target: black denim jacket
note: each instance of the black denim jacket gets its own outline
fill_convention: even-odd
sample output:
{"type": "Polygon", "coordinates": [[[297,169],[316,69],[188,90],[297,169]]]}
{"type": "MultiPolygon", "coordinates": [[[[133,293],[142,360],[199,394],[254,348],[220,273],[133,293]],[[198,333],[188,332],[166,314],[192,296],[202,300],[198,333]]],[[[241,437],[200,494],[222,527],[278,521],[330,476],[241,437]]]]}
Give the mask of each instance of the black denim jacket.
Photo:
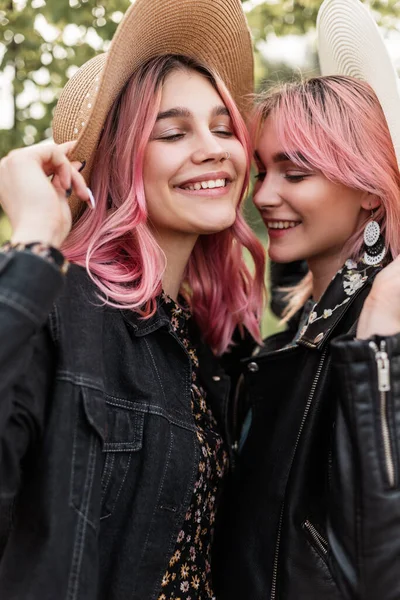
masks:
{"type": "MultiPolygon", "coordinates": [[[[191,363],[187,353],[171,329],[169,321],[161,307],[150,320],[141,320],[135,314],[102,306],[94,286],[83,269],[72,265],[66,279],[51,264],[26,252],[0,256],[0,598],[10,600],[124,600],[157,599],[160,584],[192,496],[198,465],[199,447],[190,402],[191,363]]],[[[206,347],[199,345],[199,359],[208,396],[224,434],[228,438],[228,408],[229,380],[206,347]]]]}

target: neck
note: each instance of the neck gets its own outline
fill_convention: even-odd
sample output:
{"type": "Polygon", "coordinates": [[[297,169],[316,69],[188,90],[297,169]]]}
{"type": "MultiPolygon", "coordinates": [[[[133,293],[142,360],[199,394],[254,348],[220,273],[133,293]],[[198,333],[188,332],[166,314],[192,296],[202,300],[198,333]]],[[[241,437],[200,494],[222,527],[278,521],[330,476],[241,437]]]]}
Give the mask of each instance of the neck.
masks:
{"type": "Polygon", "coordinates": [[[164,292],[174,300],[177,300],[185,272],[189,259],[198,237],[197,235],[180,235],[175,232],[171,234],[171,232],[153,232],[156,239],[166,257],[166,268],[163,276],[162,283],[164,292]]]}
{"type": "Polygon", "coordinates": [[[343,257],[337,254],[334,256],[329,256],[323,258],[319,257],[315,260],[311,259],[307,261],[308,265],[313,277],[313,298],[315,302],[319,302],[319,301],[329,285],[332,279],[341,267],[343,262],[343,257]]]}

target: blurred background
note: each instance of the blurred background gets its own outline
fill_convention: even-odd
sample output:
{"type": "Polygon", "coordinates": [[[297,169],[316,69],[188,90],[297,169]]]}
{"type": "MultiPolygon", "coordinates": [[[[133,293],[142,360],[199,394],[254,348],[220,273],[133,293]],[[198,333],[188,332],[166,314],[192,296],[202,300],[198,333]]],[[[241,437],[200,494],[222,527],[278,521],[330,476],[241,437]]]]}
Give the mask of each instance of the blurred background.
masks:
{"type": "MultiPolygon", "coordinates": [[[[0,0],[0,158],[14,148],[29,145],[51,137],[52,115],[60,90],[80,66],[98,52],[107,50],[114,32],[129,4],[131,0],[0,0]]],[[[257,89],[263,89],[277,82],[318,73],[315,24],[317,12],[323,0],[242,0],[254,38],[257,89]]],[[[373,11],[397,68],[400,73],[400,0],[363,0],[373,11]]],[[[248,220],[257,233],[265,240],[265,231],[249,201],[246,208],[248,220]]],[[[9,237],[9,229],[5,217],[0,212],[0,243],[9,237]]],[[[264,328],[277,326],[267,314],[264,328]]]]}

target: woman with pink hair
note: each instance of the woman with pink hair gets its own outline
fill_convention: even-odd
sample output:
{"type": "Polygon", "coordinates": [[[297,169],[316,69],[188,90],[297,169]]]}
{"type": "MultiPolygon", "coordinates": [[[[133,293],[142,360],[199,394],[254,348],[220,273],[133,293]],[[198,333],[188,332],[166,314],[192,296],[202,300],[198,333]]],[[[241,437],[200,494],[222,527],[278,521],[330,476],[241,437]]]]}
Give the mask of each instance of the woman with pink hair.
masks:
{"type": "Polygon", "coordinates": [[[252,62],[251,41],[239,0],[157,2],[137,0],[128,12],[106,57],[97,57],[79,70],[62,93],[55,115],[54,132],[59,145],[41,145],[12,152],[0,162],[0,200],[13,228],[12,240],[0,252],[0,366],[0,597],[5,599],[134,600],[214,598],[211,559],[214,525],[225,480],[232,458],[230,384],[218,357],[246,335],[258,340],[263,297],[264,251],[240,214],[248,182],[251,153],[247,130],[235,102],[250,83],[246,63],[252,62]],[[246,247],[254,261],[255,271],[252,275],[242,257],[246,247]],[[235,47],[220,45],[224,35],[236,40],[235,47]],[[158,23],[158,36],[150,31],[158,23]]]}
{"type": "Polygon", "coordinates": [[[309,272],[293,289],[286,289],[285,321],[291,320],[292,328],[266,339],[259,352],[244,363],[245,404],[250,411],[246,431],[242,437],[234,484],[229,494],[224,533],[225,548],[218,556],[223,562],[220,599],[285,600],[386,600],[400,598],[399,558],[400,554],[400,258],[400,194],[400,171],[389,127],[377,95],[368,83],[346,75],[330,75],[281,86],[261,97],[254,114],[253,135],[258,172],[254,200],[269,233],[269,257],[278,264],[307,261],[309,272]]]}
{"type": "Polygon", "coordinates": [[[290,264],[286,277],[293,278],[293,265],[306,263],[309,272],[298,283],[274,295],[284,303],[283,319],[291,325],[286,331],[266,339],[261,349],[244,364],[242,398],[249,415],[243,432],[233,485],[227,498],[225,532],[219,600],[394,600],[400,598],[400,124],[400,96],[398,78],[373,17],[359,0],[323,0],[317,21],[319,58],[322,76],[280,86],[260,96],[253,118],[253,139],[258,172],[254,201],[269,233],[269,256],[281,270],[290,264]]]}

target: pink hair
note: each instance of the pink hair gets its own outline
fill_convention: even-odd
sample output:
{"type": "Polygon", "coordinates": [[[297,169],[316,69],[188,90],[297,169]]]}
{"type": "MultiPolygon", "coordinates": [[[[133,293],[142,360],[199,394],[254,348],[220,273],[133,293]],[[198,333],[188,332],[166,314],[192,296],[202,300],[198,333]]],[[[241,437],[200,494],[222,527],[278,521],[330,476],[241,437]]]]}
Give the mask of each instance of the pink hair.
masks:
{"type": "Polygon", "coordinates": [[[219,233],[199,237],[188,263],[183,287],[194,317],[205,340],[217,354],[221,354],[230,346],[235,328],[246,329],[259,342],[259,322],[262,313],[264,294],[264,249],[245,222],[240,208],[248,186],[251,157],[251,146],[245,124],[226,87],[219,77],[195,60],[179,56],[163,56],[150,61],[135,72],[113,107],[107,119],[94,160],[91,185],[97,204],[94,213],[86,209],[74,225],[63,249],[69,260],[85,267],[102,294],[105,303],[111,306],[133,310],[146,319],[153,315],[157,307],[157,299],[162,289],[162,279],[165,267],[165,256],[152,234],[147,222],[147,211],[143,177],[143,163],[145,150],[155,123],[161,100],[162,84],[168,74],[177,69],[195,70],[208,79],[219,93],[231,115],[234,131],[246,152],[248,167],[234,224],[228,229],[219,233]],[[247,248],[254,262],[255,272],[251,274],[243,259],[243,248],[247,248]]]}
{"type": "MultiPolygon", "coordinates": [[[[263,125],[269,116],[273,117],[283,149],[298,166],[310,164],[331,181],[372,194],[380,199],[380,205],[374,214],[374,219],[379,222],[389,254],[394,258],[400,253],[400,175],[396,157],[389,130],[380,104],[372,88],[367,83],[351,77],[339,76],[324,76],[281,86],[262,96],[255,110],[252,127],[253,137],[256,141],[263,125]]],[[[292,289],[288,297],[289,302],[285,315],[285,321],[298,311],[312,292],[312,276],[309,272],[301,283],[292,289]]],[[[363,254],[363,225],[349,240],[343,250],[343,260],[350,257],[359,262],[363,254]]]]}

